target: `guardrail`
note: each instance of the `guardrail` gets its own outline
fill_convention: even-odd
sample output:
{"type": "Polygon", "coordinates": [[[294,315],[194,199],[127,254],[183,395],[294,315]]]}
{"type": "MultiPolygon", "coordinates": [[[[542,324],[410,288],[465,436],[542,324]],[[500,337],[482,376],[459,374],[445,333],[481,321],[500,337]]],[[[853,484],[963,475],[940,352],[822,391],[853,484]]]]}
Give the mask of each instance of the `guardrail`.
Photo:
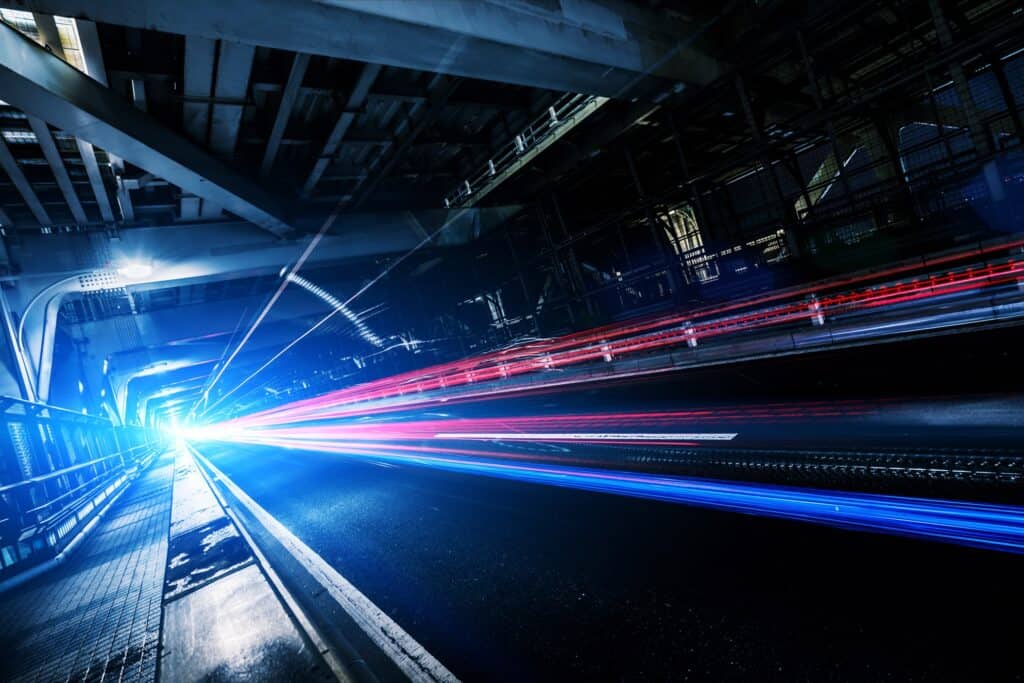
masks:
{"type": "Polygon", "coordinates": [[[973,252],[986,260],[949,267],[961,254],[933,257],[925,269],[925,261],[892,267],[872,278],[871,273],[805,286],[719,306],[630,321],[552,339],[545,339],[430,368],[392,381],[366,385],[363,397],[354,392],[346,402],[393,401],[404,408],[440,399],[455,400],[667,372],[704,365],[798,353],[993,326],[1019,325],[1024,318],[1024,261],[1019,257],[1017,244],[1002,244],[998,249],[973,252]],[[914,274],[897,280],[879,280],[885,272],[896,275],[909,270],[914,274]],[[855,283],[861,286],[837,291],[839,285],[855,283]]]}
{"type": "Polygon", "coordinates": [[[59,556],[81,533],[95,516],[126,487],[135,474],[151,462],[155,449],[142,428],[116,426],[106,419],[9,397],[0,397],[0,581],[59,556]]]}
{"type": "Polygon", "coordinates": [[[535,156],[552,144],[606,103],[609,98],[569,93],[560,98],[543,113],[520,131],[507,145],[493,156],[473,175],[465,179],[444,198],[445,209],[468,208],[529,162],[535,156]]]}

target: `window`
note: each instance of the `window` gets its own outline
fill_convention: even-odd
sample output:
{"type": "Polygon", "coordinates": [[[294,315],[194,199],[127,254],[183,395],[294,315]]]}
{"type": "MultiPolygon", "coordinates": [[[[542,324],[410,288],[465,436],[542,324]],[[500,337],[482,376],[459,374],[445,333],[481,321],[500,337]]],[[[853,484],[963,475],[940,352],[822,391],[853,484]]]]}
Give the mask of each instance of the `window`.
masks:
{"type": "Polygon", "coordinates": [[[7,9],[0,9],[0,17],[5,22],[37,42],[42,42],[32,13],[27,11],[7,9]]]}
{"type": "Polygon", "coordinates": [[[688,252],[703,248],[703,241],[699,226],[692,206],[685,204],[668,212],[671,224],[670,239],[677,254],[682,256],[688,252]]]}
{"type": "Polygon", "coordinates": [[[37,139],[34,133],[30,131],[18,130],[3,130],[1,134],[7,143],[16,144],[25,144],[36,143],[37,139]]]}
{"type": "MultiPolygon", "coordinates": [[[[64,58],[67,62],[82,72],[86,72],[85,63],[76,21],[70,17],[53,16],[64,58]]],[[[32,12],[7,9],[0,9],[0,19],[38,43],[42,45],[44,41],[32,12]]]]}
{"type": "Polygon", "coordinates": [[[689,204],[684,204],[668,212],[669,222],[669,239],[676,253],[684,262],[688,281],[706,282],[716,279],[719,275],[717,262],[714,256],[706,254],[700,229],[693,207],[689,204]]]}
{"type": "Polygon", "coordinates": [[[76,22],[72,18],[56,16],[54,17],[63,51],[65,60],[70,64],[83,73],[87,72],[76,22]]]}

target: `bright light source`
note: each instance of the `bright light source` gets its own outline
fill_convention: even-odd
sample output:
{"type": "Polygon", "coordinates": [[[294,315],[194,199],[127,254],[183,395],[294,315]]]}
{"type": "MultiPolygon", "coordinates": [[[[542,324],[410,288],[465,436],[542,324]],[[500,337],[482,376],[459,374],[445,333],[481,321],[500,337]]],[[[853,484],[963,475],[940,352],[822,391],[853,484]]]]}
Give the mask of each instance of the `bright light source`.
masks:
{"type": "Polygon", "coordinates": [[[77,384],[79,393],[84,393],[84,386],[83,382],[79,380],[77,384]]]}
{"type": "Polygon", "coordinates": [[[130,261],[122,264],[116,269],[120,276],[128,280],[139,280],[147,277],[152,273],[153,269],[152,265],[146,262],[134,261],[130,261]]]}

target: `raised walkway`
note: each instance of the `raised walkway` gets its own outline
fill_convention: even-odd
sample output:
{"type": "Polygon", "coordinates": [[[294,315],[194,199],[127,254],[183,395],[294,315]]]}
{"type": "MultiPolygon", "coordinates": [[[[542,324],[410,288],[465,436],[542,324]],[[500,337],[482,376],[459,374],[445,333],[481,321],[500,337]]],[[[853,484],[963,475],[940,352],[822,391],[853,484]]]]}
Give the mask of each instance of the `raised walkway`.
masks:
{"type": "Polygon", "coordinates": [[[156,678],[163,586],[171,508],[173,457],[170,453],[161,456],[113,505],[105,517],[64,564],[0,595],[0,681],[151,681],[156,678]]]}
{"type": "Polygon", "coordinates": [[[323,681],[349,678],[334,662],[327,663],[320,653],[272,583],[267,570],[214,494],[187,451],[173,449],[158,457],[108,510],[76,550],[62,564],[0,594],[0,681],[162,682],[228,680],[323,681]]]}

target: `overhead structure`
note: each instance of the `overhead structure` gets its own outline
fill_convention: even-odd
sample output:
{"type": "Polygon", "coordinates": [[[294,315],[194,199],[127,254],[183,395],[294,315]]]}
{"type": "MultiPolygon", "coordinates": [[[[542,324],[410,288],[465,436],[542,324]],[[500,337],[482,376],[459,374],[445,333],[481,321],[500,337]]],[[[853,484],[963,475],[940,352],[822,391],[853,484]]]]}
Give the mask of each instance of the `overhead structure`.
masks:
{"type": "Polygon", "coordinates": [[[208,1],[184,0],[170,5],[153,0],[27,0],[18,6],[36,11],[135,27],[387,65],[564,91],[621,98],[636,82],[649,78],[692,85],[704,85],[723,73],[719,62],[698,47],[701,24],[686,24],[663,13],[613,0],[579,0],[557,3],[534,0],[447,0],[438,3],[337,0],[326,2],[279,0],[261,1],[259,13],[245,0],[208,1]]]}
{"type": "MultiPolygon", "coordinates": [[[[25,235],[16,251],[20,264],[30,274],[20,279],[16,308],[22,319],[16,336],[35,377],[33,389],[44,399],[49,396],[54,357],[55,336],[61,307],[69,296],[121,292],[127,301],[126,286],[139,293],[176,287],[214,285],[236,280],[272,277],[308,244],[308,237],[293,241],[277,239],[245,222],[219,222],[215,231],[208,222],[175,226],[174,239],[168,240],[166,228],[134,228],[113,239],[108,235],[93,235],[91,247],[108,255],[112,265],[130,263],[133,255],[144,254],[148,260],[139,277],[126,277],[109,265],[67,274],[55,269],[54,263],[64,261],[76,244],[72,238],[48,235],[25,235]]],[[[434,246],[462,246],[482,233],[490,232],[518,210],[518,206],[454,211],[438,210],[413,213],[349,213],[337,219],[337,233],[324,237],[308,261],[308,268],[324,268],[390,254],[403,253],[422,246],[424,230],[437,235],[434,246]]],[[[315,293],[344,314],[364,334],[365,327],[344,305],[335,301],[319,287],[315,293]]],[[[134,322],[139,311],[132,302],[127,307],[106,313],[114,317],[127,316],[134,322]]],[[[117,333],[108,338],[95,333],[92,344],[101,349],[106,343],[118,347],[117,333]]],[[[165,328],[164,333],[177,334],[181,329],[165,328]]],[[[145,325],[150,322],[144,317],[137,318],[145,325]]]]}
{"type": "MultiPolygon", "coordinates": [[[[961,3],[897,3],[893,9],[840,2],[780,16],[793,7],[776,3],[728,3],[718,9],[678,0],[447,0],[440,2],[337,0],[259,3],[138,0],[0,0],[0,47],[0,182],[0,222],[11,235],[0,258],[14,317],[25,317],[26,344],[43,377],[57,348],[60,317],[119,326],[125,349],[138,349],[132,321],[147,325],[151,300],[196,305],[228,288],[245,300],[244,283],[273,288],[329,216],[335,216],[299,277],[349,309],[355,319],[366,313],[387,349],[425,339],[471,347],[551,334],[574,326],[698,300],[717,284],[756,276],[780,285],[789,266],[813,257],[817,270],[837,267],[829,259],[898,228],[903,238],[946,243],[947,235],[925,235],[936,207],[966,201],[975,159],[984,166],[983,195],[1002,202],[1014,170],[1003,153],[1023,140],[1016,84],[1021,17],[1001,1],[964,16],[961,3]],[[98,273],[112,273],[133,250],[147,255],[153,275],[107,291],[98,273]],[[69,285],[25,316],[25,302],[54,282],[74,274],[86,279],[69,285]],[[849,17],[873,26],[885,42],[863,41],[849,17]],[[964,77],[974,95],[962,97],[964,77]]],[[[1006,206],[956,234],[981,236],[1011,212],[1006,206]]]]}
{"type": "Polygon", "coordinates": [[[206,152],[159,124],[119,96],[10,27],[0,25],[0,89],[6,102],[75,136],[122,158],[279,236],[286,234],[291,228],[284,218],[283,207],[270,197],[268,193],[206,152]]]}

